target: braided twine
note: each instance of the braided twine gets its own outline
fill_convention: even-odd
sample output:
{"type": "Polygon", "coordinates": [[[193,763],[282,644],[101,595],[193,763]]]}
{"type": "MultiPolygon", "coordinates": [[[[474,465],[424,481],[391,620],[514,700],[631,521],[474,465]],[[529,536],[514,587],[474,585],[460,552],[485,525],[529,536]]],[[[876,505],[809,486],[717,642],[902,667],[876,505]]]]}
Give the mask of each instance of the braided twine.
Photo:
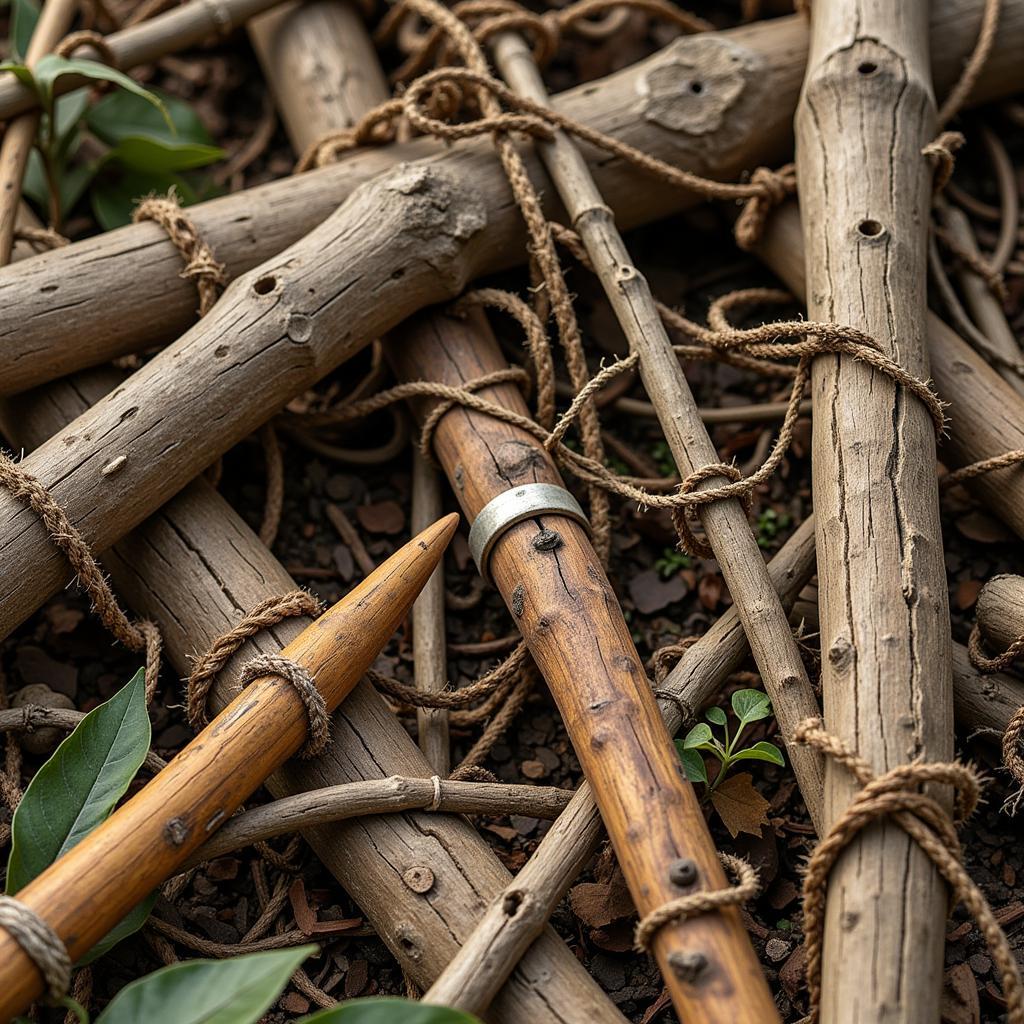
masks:
{"type": "Polygon", "coordinates": [[[72,966],[66,947],[61,939],[46,921],[25,904],[10,896],[0,894],[0,927],[9,933],[38,969],[44,981],[46,998],[53,1003],[58,1003],[65,995],[70,985],[72,966]]]}
{"type": "Polygon", "coordinates": [[[888,817],[901,827],[923,850],[950,887],[956,902],[962,902],[976,921],[999,972],[1008,1010],[1008,1024],[1024,1024],[1024,987],[1009,943],[979,887],[970,878],[962,864],[962,851],[954,826],[975,811],[980,794],[980,779],[973,769],[960,763],[930,763],[919,761],[896,767],[877,777],[869,765],[839,738],[826,731],[820,719],[807,719],[796,728],[795,742],[812,746],[846,768],[863,787],[812,853],[803,885],[805,942],[811,1021],[817,1021],[820,1002],[825,905],[829,873],[844,849],[869,825],[888,817]],[[936,799],[920,790],[929,783],[952,787],[955,795],[955,818],[951,817],[936,799]]]}

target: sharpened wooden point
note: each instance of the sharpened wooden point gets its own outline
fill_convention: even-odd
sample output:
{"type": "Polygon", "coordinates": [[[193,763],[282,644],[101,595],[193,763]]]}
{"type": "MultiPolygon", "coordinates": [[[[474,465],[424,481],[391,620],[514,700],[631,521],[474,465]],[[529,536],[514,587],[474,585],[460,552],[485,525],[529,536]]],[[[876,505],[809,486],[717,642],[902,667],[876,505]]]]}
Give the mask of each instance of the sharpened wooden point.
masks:
{"type": "MultiPolygon", "coordinates": [[[[48,923],[64,942],[72,961],[78,960],[135,906],[182,865],[264,780],[306,742],[309,722],[306,708],[296,689],[277,675],[256,677],[162,772],[93,832],[15,895],[48,923]]],[[[360,679],[403,619],[439,562],[458,525],[459,516],[451,513],[419,533],[284,649],[281,655],[301,665],[313,678],[330,712],[339,704],[360,679]]],[[[0,1022],[23,1012],[43,991],[41,974],[8,932],[0,928],[0,1022]]]]}

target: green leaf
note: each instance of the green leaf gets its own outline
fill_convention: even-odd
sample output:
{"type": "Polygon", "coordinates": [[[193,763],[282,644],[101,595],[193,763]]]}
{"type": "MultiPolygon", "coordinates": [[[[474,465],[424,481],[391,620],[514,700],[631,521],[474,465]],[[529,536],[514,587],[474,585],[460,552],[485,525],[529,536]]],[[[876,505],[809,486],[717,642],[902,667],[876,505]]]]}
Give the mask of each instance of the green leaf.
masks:
{"type": "Polygon", "coordinates": [[[148,101],[132,93],[117,91],[99,100],[89,112],[87,120],[89,129],[101,140],[112,146],[128,137],[141,137],[169,143],[180,142],[211,146],[213,141],[199,118],[190,105],[179,99],[154,91],[155,95],[163,104],[170,122],[148,101]]]}
{"type": "Polygon", "coordinates": [[[195,192],[187,181],[179,175],[162,175],[128,171],[114,173],[107,167],[102,174],[97,177],[90,192],[91,205],[97,220],[104,230],[112,230],[130,223],[132,212],[138,200],[152,193],[165,193],[171,186],[175,187],[181,205],[189,205],[196,201],[195,192]]]}
{"type": "Polygon", "coordinates": [[[0,71],[9,71],[23,84],[36,89],[37,83],[32,73],[28,67],[22,63],[15,61],[5,61],[0,63],[0,71]]]}
{"type": "Polygon", "coordinates": [[[90,91],[89,87],[83,87],[72,91],[57,98],[55,102],[55,126],[57,137],[62,139],[70,133],[79,123],[89,107],[90,91]]]}
{"type": "Polygon", "coordinates": [[[724,711],[717,706],[706,709],[705,716],[708,720],[718,725],[723,726],[727,724],[727,717],[724,711]]]}
{"type": "Polygon", "coordinates": [[[771,703],[766,694],[761,691],[753,689],[743,689],[735,692],[732,696],[731,701],[733,710],[743,725],[768,717],[771,713],[771,703]]]}
{"type": "Polygon", "coordinates": [[[48,54],[40,59],[35,66],[35,77],[43,96],[48,98],[53,92],[53,86],[57,79],[65,75],[76,75],[95,80],[108,81],[133,94],[150,102],[170,124],[170,118],[165,105],[159,97],[145,88],[123,73],[102,63],[85,59],[69,59],[52,54],[48,54]]]}
{"type": "Polygon", "coordinates": [[[687,734],[683,742],[684,749],[693,749],[703,745],[712,743],[713,737],[710,727],[704,723],[697,723],[687,734]]]}
{"type": "Polygon", "coordinates": [[[706,767],[702,756],[696,749],[688,749],[684,746],[682,741],[676,740],[676,748],[688,780],[692,783],[702,781],[705,785],[709,784],[706,767]]]}
{"type": "Polygon", "coordinates": [[[785,760],[782,751],[774,744],[767,741],[761,741],[750,747],[733,754],[731,758],[734,761],[749,759],[770,762],[780,766],[785,766],[785,760]]]}
{"type": "Polygon", "coordinates": [[[187,170],[207,165],[222,159],[224,152],[217,147],[193,143],[169,142],[137,136],[130,136],[124,138],[105,155],[107,160],[116,161],[134,170],[149,173],[161,173],[187,170]]]}
{"type": "Polygon", "coordinates": [[[33,778],[12,820],[12,842],[7,871],[7,894],[16,893],[107,818],[143,763],[150,744],[150,725],[145,703],[143,670],[108,701],[87,714],[33,778]]]}
{"type": "Polygon", "coordinates": [[[445,1007],[429,1005],[397,998],[368,998],[349,1001],[302,1018],[297,1024],[480,1024],[479,1018],[464,1012],[445,1007]]]}
{"type": "Polygon", "coordinates": [[[85,966],[93,962],[110,950],[125,938],[139,930],[147,919],[156,901],[158,893],[154,891],[151,895],[137,905],[95,945],[78,962],[76,966],[85,966]]]}
{"type": "Polygon", "coordinates": [[[224,960],[194,960],[165,967],[130,984],[120,991],[97,1019],[97,1024],[253,1024],[268,1010],[302,961],[318,949],[314,944],[288,949],[257,953],[224,960]]]}
{"type": "Polygon", "coordinates": [[[40,7],[32,0],[13,0],[10,31],[12,54],[19,59],[24,59],[40,13],[40,7]]]}

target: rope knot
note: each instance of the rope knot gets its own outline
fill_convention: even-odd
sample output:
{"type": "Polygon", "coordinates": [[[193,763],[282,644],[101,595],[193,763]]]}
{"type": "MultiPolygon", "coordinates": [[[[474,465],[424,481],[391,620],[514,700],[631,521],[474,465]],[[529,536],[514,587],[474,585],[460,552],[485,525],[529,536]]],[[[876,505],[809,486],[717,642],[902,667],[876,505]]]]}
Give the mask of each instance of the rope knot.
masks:
{"type": "Polygon", "coordinates": [[[965,138],[962,133],[954,131],[944,131],[935,139],[922,148],[922,153],[933,165],[935,171],[932,190],[936,194],[942,191],[952,176],[955,166],[955,154],[965,143],[965,138]]]}
{"type": "MultiPolygon", "coordinates": [[[[690,525],[690,515],[696,516],[697,502],[674,505],[670,511],[671,520],[678,534],[681,549],[691,555],[703,558],[714,558],[714,553],[709,543],[696,537],[690,525]]],[[[743,480],[742,473],[735,465],[723,463],[711,463],[691,472],[679,485],[677,495],[693,494],[697,485],[706,480],[725,477],[735,484],[743,480]]],[[[707,499],[701,503],[705,504],[723,497],[739,497],[745,510],[749,514],[752,502],[752,493],[750,488],[737,495],[731,490],[723,494],[721,486],[706,489],[707,499]]]]}
{"type": "Polygon", "coordinates": [[[796,175],[795,164],[789,163],[776,171],[766,167],[757,167],[751,177],[750,184],[760,190],[747,199],[733,229],[738,246],[746,251],[753,249],[761,238],[768,217],[772,210],[783,203],[787,197],[796,191],[796,175]]]}

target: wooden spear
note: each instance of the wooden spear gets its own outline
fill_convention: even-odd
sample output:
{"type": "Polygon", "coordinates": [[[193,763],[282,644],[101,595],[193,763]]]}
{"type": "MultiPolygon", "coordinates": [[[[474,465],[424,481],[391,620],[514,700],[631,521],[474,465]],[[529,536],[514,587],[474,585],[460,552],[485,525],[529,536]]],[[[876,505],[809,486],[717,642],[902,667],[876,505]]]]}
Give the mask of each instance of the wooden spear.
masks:
{"type": "MultiPolygon", "coordinates": [[[[879,774],[915,759],[949,761],[953,755],[950,627],[937,490],[934,423],[924,405],[885,376],[849,356],[823,355],[814,360],[812,468],[821,590],[822,683],[825,723],[879,774]]],[[[928,54],[928,3],[922,0],[880,5],[864,0],[814,0],[808,68],[796,117],[796,159],[804,226],[808,316],[857,328],[877,340],[883,352],[916,377],[929,378],[925,333],[927,244],[933,169],[921,152],[937,131],[928,54]]],[[[830,873],[824,938],[822,1020],[828,1022],[934,1021],[939,1016],[946,889],[934,865],[901,828],[884,820],[857,834],[830,873]]],[[[859,787],[846,768],[828,763],[824,806],[829,825],[838,820],[859,787]]]]}
{"type": "MultiPolygon", "coordinates": [[[[72,962],[79,959],[143,898],[170,875],[208,838],[277,767],[297,752],[306,739],[311,714],[294,686],[278,675],[259,676],[151,782],[92,833],[16,894],[17,899],[49,924],[65,942],[72,962]]],[[[329,711],[334,709],[354,686],[408,612],[416,595],[439,561],[459,522],[453,513],[414,538],[292,642],[281,654],[309,672],[329,711]]],[[[9,932],[0,932],[0,1018],[22,1012],[43,990],[42,978],[33,962],[9,932]]]]}
{"type": "MultiPolygon", "coordinates": [[[[720,462],[646,280],[632,262],[628,250],[576,144],[563,132],[555,131],[550,139],[534,143],[569,215],[571,226],[578,232],[632,352],[638,353],[640,374],[682,478],[720,462]]],[[[787,619],[740,501],[734,498],[700,506],[699,517],[736,606],[787,746],[791,763],[814,823],[820,827],[824,767],[820,753],[790,742],[799,723],[821,712],[787,619]]],[[[547,91],[528,45],[519,34],[501,33],[492,40],[496,64],[512,89],[539,104],[548,105],[547,91]]],[[[719,474],[696,485],[697,492],[729,482],[719,474]]]]}
{"type": "MultiPolygon", "coordinates": [[[[792,120],[806,56],[806,18],[778,18],[731,31],[681,39],[646,61],[557,97],[557,109],[680,167],[731,181],[759,164],[774,165],[788,159],[792,151],[792,120]],[[691,92],[692,82],[713,81],[716,88],[691,92]]],[[[180,278],[181,259],[161,228],[149,222],[106,233],[42,256],[32,270],[11,268],[0,271],[0,394],[13,393],[82,368],[173,339],[194,322],[196,303],[193,283],[180,278]],[[74,332],[70,332],[66,310],[74,309],[74,332]]],[[[360,185],[401,162],[425,159],[424,167],[451,175],[459,195],[476,197],[485,204],[488,229],[475,243],[474,277],[523,258],[522,227],[488,141],[480,140],[443,149],[423,138],[407,144],[359,151],[337,165],[190,207],[189,214],[233,279],[278,253],[318,226],[360,185]]],[[[591,163],[597,185],[623,228],[661,218],[698,201],[693,195],[665,187],[612,159],[602,158],[591,163]]],[[[948,88],[958,75],[974,40],[984,0],[935,0],[931,28],[934,71],[939,88],[948,88]]],[[[999,39],[972,97],[977,103],[1024,89],[1024,0],[1002,0],[999,39]]],[[[443,296],[426,292],[406,278],[399,318],[443,296]]],[[[380,282],[368,277],[347,297],[352,309],[371,301],[380,282]]],[[[524,152],[532,179],[545,182],[543,169],[529,152],[524,152]]],[[[402,268],[397,248],[395,259],[380,270],[381,280],[402,268]]],[[[352,349],[372,335],[356,330],[350,344],[352,349]]]]}
{"type": "MultiPolygon", "coordinates": [[[[558,705],[640,913],[646,914],[686,893],[726,888],[727,883],[692,788],[685,779],[615,596],[582,526],[563,512],[536,514],[499,534],[485,566],[508,605],[558,705]]],[[[653,948],[676,1006],[684,1020],[766,1022],[777,1018],[777,1012],[735,906],[662,927],[653,948]]],[[[434,450],[471,522],[499,495],[514,499],[521,484],[563,485],[548,453],[531,434],[486,415],[457,407],[442,417],[434,435],[434,450]]],[[[410,320],[385,346],[399,378],[427,380],[458,386],[508,365],[478,311],[463,321],[430,314],[410,320]]],[[[478,394],[522,415],[528,415],[525,401],[513,385],[484,388],[478,394]]],[[[417,415],[426,415],[435,402],[417,404],[417,415]]]]}

